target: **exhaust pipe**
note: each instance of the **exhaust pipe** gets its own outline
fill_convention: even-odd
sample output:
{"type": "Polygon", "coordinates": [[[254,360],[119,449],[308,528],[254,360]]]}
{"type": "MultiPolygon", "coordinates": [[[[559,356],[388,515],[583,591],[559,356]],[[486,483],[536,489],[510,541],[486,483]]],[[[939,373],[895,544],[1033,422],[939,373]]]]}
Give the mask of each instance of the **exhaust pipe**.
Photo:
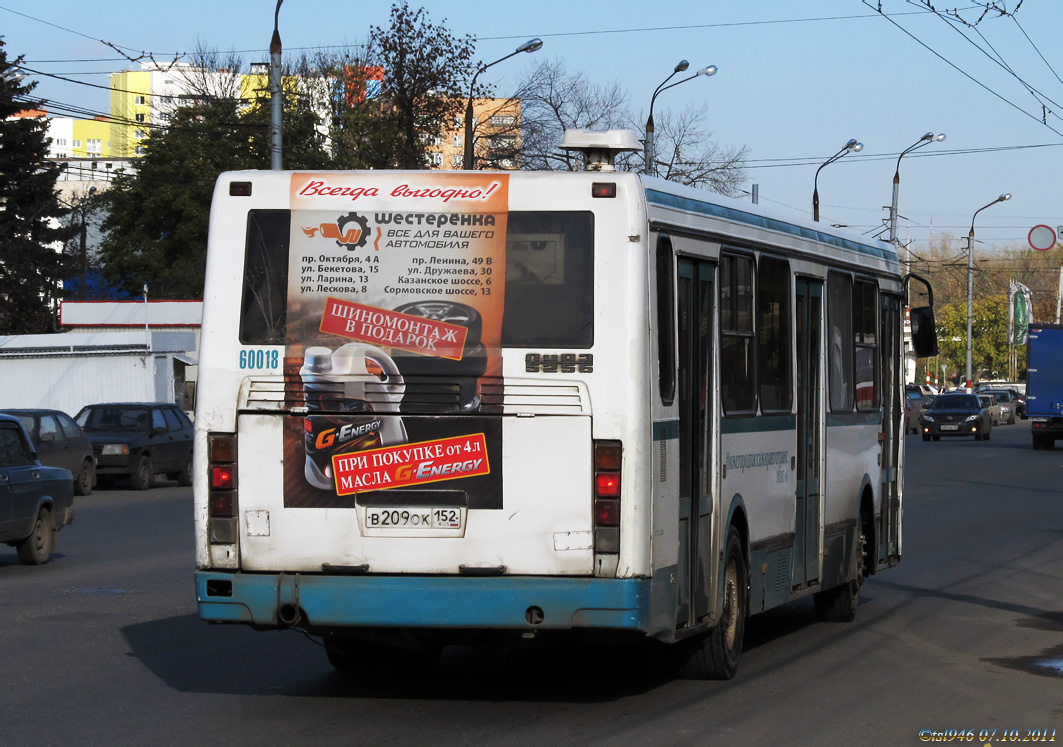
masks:
{"type": "Polygon", "coordinates": [[[280,623],[286,626],[293,626],[302,620],[303,616],[301,610],[297,605],[287,603],[280,606],[278,610],[278,619],[280,623]]]}

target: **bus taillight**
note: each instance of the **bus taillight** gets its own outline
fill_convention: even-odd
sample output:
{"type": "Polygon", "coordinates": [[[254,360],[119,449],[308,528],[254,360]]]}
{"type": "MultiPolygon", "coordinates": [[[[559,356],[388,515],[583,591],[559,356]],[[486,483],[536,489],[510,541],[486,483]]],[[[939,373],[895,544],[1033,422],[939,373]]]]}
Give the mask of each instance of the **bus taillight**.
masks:
{"type": "Polygon", "coordinates": [[[231,434],[208,434],[209,471],[210,479],[209,495],[210,541],[215,544],[235,544],[237,537],[237,522],[236,459],[235,436],[231,434]]]}
{"type": "Polygon", "coordinates": [[[619,553],[622,449],[621,441],[594,441],[594,505],[595,551],[599,553],[619,553]]]}
{"type": "Polygon", "coordinates": [[[234,469],[233,465],[213,465],[211,469],[211,488],[232,489],[234,482],[234,469]]]}
{"type": "Polygon", "coordinates": [[[596,497],[618,497],[620,494],[620,477],[619,473],[611,472],[600,472],[595,475],[596,481],[596,497]]]}

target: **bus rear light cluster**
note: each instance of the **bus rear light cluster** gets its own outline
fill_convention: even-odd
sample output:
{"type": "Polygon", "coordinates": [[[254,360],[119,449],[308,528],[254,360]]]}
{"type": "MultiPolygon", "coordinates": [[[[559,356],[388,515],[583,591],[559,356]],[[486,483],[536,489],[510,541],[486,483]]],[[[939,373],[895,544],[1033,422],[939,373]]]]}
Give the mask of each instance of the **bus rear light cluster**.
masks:
{"type": "Polygon", "coordinates": [[[595,441],[593,445],[594,453],[594,500],[595,552],[600,553],[618,553],[620,541],[621,473],[622,459],[622,445],[620,441],[595,441]]]}
{"type": "Polygon", "coordinates": [[[210,477],[209,496],[210,542],[216,544],[235,544],[237,540],[237,523],[238,509],[236,485],[236,457],[235,436],[231,434],[212,434],[208,434],[209,473],[210,477]]]}

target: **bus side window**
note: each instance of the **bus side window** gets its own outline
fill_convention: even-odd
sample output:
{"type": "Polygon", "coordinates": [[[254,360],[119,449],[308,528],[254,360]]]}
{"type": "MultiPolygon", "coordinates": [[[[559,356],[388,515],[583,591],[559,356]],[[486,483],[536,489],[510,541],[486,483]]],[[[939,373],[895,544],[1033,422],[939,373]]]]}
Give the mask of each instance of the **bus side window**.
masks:
{"type": "Polygon", "coordinates": [[[721,396],[725,415],[755,412],[757,404],[757,386],[753,313],[753,258],[749,256],[728,255],[724,253],[721,257],[719,286],[720,300],[719,308],[721,337],[720,352],[720,364],[721,396]]]}
{"type": "Polygon", "coordinates": [[[251,210],[248,214],[239,339],[242,344],[284,344],[286,332],[286,314],[288,287],[288,272],[291,213],[286,210],[251,210]]]}
{"type": "Polygon", "coordinates": [[[853,307],[855,360],[856,405],[859,410],[878,409],[880,402],[880,393],[877,387],[879,363],[877,335],[879,302],[877,286],[873,282],[857,281],[854,287],[853,307]]]}
{"type": "Polygon", "coordinates": [[[675,321],[674,266],[672,246],[669,238],[662,236],[658,238],[656,256],[658,352],[660,397],[665,405],[671,405],[674,401],[676,390],[675,349],[675,321]]]}
{"type": "Polygon", "coordinates": [[[790,295],[790,267],[786,260],[761,255],[758,265],[758,327],[757,331],[759,390],[762,411],[790,412],[792,403],[792,323],[789,305],[790,295]]]}
{"type": "Polygon", "coordinates": [[[849,275],[833,272],[828,277],[828,384],[830,408],[832,412],[851,412],[854,404],[853,354],[852,280],[849,275]]]}

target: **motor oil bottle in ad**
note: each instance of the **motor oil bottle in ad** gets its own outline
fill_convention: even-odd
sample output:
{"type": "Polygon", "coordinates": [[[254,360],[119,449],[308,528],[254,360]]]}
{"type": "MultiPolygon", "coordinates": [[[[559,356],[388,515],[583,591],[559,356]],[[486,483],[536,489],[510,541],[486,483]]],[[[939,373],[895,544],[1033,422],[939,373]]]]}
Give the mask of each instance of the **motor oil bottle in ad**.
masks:
{"type": "Polygon", "coordinates": [[[305,478],[311,486],[327,490],[335,490],[335,480],[332,468],[332,456],[406,443],[407,435],[399,410],[405,388],[402,376],[392,359],[383,350],[364,343],[349,343],[334,350],[317,346],[306,348],[300,373],[307,412],[304,418],[305,478]]]}

